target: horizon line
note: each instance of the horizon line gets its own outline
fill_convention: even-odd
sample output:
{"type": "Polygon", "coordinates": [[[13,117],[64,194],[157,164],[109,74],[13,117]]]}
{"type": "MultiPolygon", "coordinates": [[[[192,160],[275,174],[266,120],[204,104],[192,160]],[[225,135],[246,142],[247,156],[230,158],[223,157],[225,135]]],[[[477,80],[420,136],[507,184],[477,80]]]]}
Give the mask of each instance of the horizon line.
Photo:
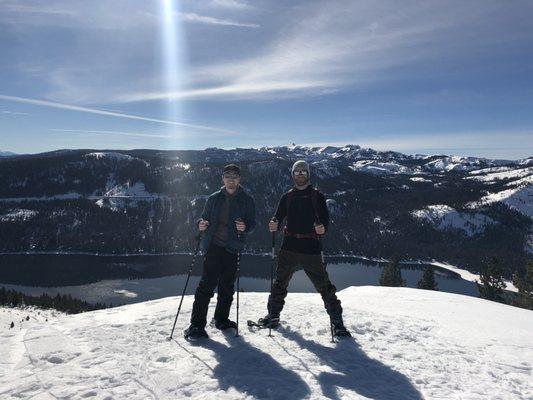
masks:
{"type": "Polygon", "coordinates": [[[382,153],[389,152],[393,152],[410,156],[424,156],[429,157],[434,156],[455,157],[461,157],[465,158],[469,157],[499,161],[519,161],[533,158],[533,155],[514,159],[486,157],[482,156],[460,156],[456,154],[436,153],[427,154],[416,152],[403,152],[391,149],[381,150],[371,147],[366,147],[352,143],[348,143],[343,145],[324,145],[322,146],[306,144],[300,145],[271,145],[255,147],[235,147],[227,148],[214,146],[196,149],[175,149],[145,148],[118,149],[110,148],[63,148],[33,153],[17,153],[7,150],[0,149],[0,152],[7,153],[11,153],[11,157],[20,156],[34,156],[42,154],[47,154],[56,152],[83,151],[118,152],[147,151],[172,152],[183,151],[193,151],[220,150],[226,151],[239,150],[255,150],[281,148],[299,148],[318,149],[331,147],[341,149],[344,147],[358,147],[365,150],[370,150],[382,153]]]}

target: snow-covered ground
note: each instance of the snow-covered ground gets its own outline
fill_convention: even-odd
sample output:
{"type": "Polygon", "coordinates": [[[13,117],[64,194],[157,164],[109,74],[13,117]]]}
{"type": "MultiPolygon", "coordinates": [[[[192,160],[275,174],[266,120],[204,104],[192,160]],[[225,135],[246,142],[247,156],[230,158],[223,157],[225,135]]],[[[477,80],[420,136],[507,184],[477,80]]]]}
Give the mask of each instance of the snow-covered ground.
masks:
{"type": "Polygon", "coordinates": [[[490,193],[482,198],[478,201],[465,204],[468,208],[475,209],[485,205],[500,202],[528,217],[533,219],[533,204],[531,200],[533,197],[533,185],[529,184],[524,184],[526,185],[494,193],[490,193]]]}
{"type": "Polygon", "coordinates": [[[480,213],[469,213],[459,212],[453,208],[443,204],[437,205],[429,205],[423,209],[411,211],[411,215],[415,218],[420,220],[424,220],[432,224],[436,229],[440,230],[455,229],[463,231],[466,235],[470,236],[482,232],[486,225],[495,223],[497,222],[487,216],[480,213]]]}
{"type": "Polygon", "coordinates": [[[353,165],[349,166],[352,170],[365,172],[377,175],[398,174],[410,174],[418,172],[394,162],[382,162],[375,160],[361,160],[353,163],[353,165]]]}
{"type": "Polygon", "coordinates": [[[93,158],[97,160],[105,160],[105,159],[117,161],[127,161],[132,160],[135,158],[131,156],[126,154],[115,152],[93,152],[91,153],[85,154],[84,158],[93,158]]]}
{"type": "MultiPolygon", "coordinates": [[[[337,343],[330,343],[327,319],[319,294],[289,294],[282,318],[282,327],[269,338],[266,331],[252,333],[241,323],[241,338],[209,328],[210,339],[192,345],[180,336],[190,317],[192,296],[186,296],[173,341],[167,341],[179,299],[175,297],[76,315],[48,315],[48,323],[33,310],[30,321],[19,322],[30,312],[0,308],[0,344],[3,354],[0,364],[0,398],[47,399],[255,399],[298,399],[309,398],[402,400],[429,399],[531,399],[533,395],[532,363],[533,359],[533,312],[466,296],[405,288],[363,287],[348,288],[339,293],[345,313],[345,321],[355,338],[337,343]],[[16,328],[9,329],[8,325],[13,319],[16,328]]],[[[267,293],[242,293],[241,298],[241,322],[264,315],[267,293]]]]}
{"type": "Polygon", "coordinates": [[[473,179],[488,182],[492,182],[500,180],[505,180],[518,179],[526,177],[533,175],[533,168],[531,167],[520,169],[513,169],[509,167],[501,167],[500,169],[496,168],[490,168],[479,170],[473,171],[469,174],[473,175],[466,178],[469,179],[473,179]]]}
{"type": "MultiPolygon", "coordinates": [[[[465,269],[459,268],[450,264],[442,262],[436,261],[431,261],[430,264],[452,271],[459,274],[462,279],[472,282],[480,282],[480,276],[465,269]]],[[[509,281],[505,281],[506,288],[504,289],[517,293],[518,290],[513,283],[509,281]]]]}
{"type": "Polygon", "coordinates": [[[421,177],[411,177],[410,180],[414,182],[420,182],[431,183],[433,182],[429,179],[428,179],[421,177]]]}
{"type": "Polygon", "coordinates": [[[20,209],[16,208],[11,210],[10,211],[0,216],[0,222],[26,221],[36,216],[38,212],[34,210],[24,209],[20,209]]]}
{"type": "Polygon", "coordinates": [[[70,192],[68,193],[60,194],[51,196],[33,197],[24,197],[0,198],[0,201],[9,202],[14,202],[37,201],[45,201],[64,200],[77,199],[82,197],[82,195],[78,193],[70,192]]]}
{"type": "Polygon", "coordinates": [[[464,172],[475,170],[482,168],[486,165],[489,165],[493,167],[505,165],[511,163],[507,160],[500,160],[481,158],[473,157],[451,156],[440,157],[433,161],[426,163],[425,167],[432,170],[445,171],[466,171],[464,172]]]}

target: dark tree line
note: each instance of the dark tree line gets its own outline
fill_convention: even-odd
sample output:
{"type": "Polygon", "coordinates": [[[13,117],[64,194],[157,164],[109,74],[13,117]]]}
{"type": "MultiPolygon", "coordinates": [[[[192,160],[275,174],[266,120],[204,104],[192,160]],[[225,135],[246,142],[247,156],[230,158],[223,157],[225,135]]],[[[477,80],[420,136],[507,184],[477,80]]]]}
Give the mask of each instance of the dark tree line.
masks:
{"type": "Polygon", "coordinates": [[[107,308],[107,305],[101,303],[91,304],[81,300],[73,298],[71,295],[62,295],[58,294],[52,297],[47,294],[36,296],[27,295],[23,293],[1,287],[0,290],[0,305],[10,307],[33,306],[45,309],[55,309],[69,314],[73,314],[107,308]]]}
{"type": "MultiPolygon", "coordinates": [[[[513,277],[513,283],[518,290],[518,294],[506,290],[506,285],[501,264],[498,258],[494,255],[487,258],[484,262],[479,281],[476,283],[479,293],[479,297],[488,300],[528,309],[533,310],[533,260],[528,263],[526,269],[523,273],[516,271],[513,277]]],[[[379,282],[380,286],[398,287],[405,286],[405,280],[402,279],[399,255],[395,255],[383,269],[379,282]]],[[[428,266],[424,271],[422,278],[418,281],[418,288],[429,290],[438,290],[438,286],[435,279],[434,268],[428,266]]]]}
{"type": "MultiPolygon", "coordinates": [[[[406,285],[405,281],[402,277],[400,265],[400,255],[394,255],[383,269],[379,281],[380,286],[398,287],[402,287],[406,285]]],[[[417,286],[421,289],[432,290],[438,290],[437,284],[435,280],[434,272],[434,268],[430,266],[426,266],[422,277],[419,281],[417,286]]]]}

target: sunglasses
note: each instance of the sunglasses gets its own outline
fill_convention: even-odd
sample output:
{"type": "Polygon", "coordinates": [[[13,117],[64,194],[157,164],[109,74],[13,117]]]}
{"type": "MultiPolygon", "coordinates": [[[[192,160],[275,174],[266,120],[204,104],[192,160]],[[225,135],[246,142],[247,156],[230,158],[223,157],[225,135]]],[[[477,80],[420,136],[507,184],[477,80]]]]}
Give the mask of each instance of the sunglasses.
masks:
{"type": "Polygon", "coordinates": [[[238,179],[240,176],[237,174],[223,174],[223,177],[226,179],[238,179]]]}
{"type": "Polygon", "coordinates": [[[308,171],[304,170],[295,170],[293,173],[294,176],[308,176],[308,171]]]}

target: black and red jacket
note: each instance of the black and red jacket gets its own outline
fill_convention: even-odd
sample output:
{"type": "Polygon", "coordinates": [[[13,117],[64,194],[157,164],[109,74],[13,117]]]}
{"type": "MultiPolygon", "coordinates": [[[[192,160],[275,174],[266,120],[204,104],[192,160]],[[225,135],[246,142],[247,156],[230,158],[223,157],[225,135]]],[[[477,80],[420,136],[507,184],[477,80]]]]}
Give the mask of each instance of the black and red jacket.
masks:
{"type": "Polygon", "coordinates": [[[306,254],[320,254],[322,248],[314,229],[315,223],[323,224],[327,231],[329,223],[329,214],[324,195],[310,185],[306,189],[300,190],[294,188],[284,194],[280,200],[275,216],[281,226],[284,219],[287,219],[286,225],[284,229],[284,237],[282,249],[306,254]]]}

